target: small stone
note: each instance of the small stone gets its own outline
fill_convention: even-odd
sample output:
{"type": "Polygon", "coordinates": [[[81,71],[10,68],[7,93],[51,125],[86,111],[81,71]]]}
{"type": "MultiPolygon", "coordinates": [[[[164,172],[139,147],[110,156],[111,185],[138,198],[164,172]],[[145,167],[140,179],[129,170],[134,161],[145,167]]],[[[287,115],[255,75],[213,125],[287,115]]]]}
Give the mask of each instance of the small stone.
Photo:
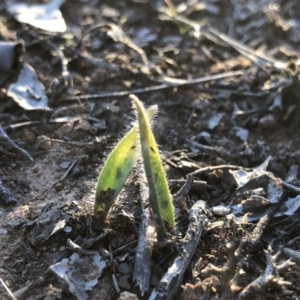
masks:
{"type": "Polygon", "coordinates": [[[130,281],[128,281],[131,276],[132,275],[126,275],[122,276],[119,280],[119,282],[118,282],[120,287],[124,289],[129,290],[131,287],[130,283],[128,282],[130,281]]]}
{"type": "Polygon", "coordinates": [[[44,150],[48,150],[52,148],[52,143],[49,137],[48,137],[44,135],[37,137],[37,147],[42,149],[44,150]]]}
{"type": "Polygon", "coordinates": [[[103,120],[99,120],[99,122],[93,124],[93,128],[94,127],[97,129],[101,130],[105,130],[107,127],[106,122],[105,120],[101,121],[103,120]]]}
{"type": "Polygon", "coordinates": [[[218,254],[217,250],[213,249],[212,249],[210,253],[211,255],[216,256],[217,256],[217,252],[218,254]]]}
{"type": "Polygon", "coordinates": [[[92,128],[92,127],[89,121],[87,120],[82,120],[80,121],[79,121],[75,129],[76,130],[80,129],[80,130],[89,132],[92,128]]]}
{"type": "Polygon", "coordinates": [[[1,228],[0,231],[0,235],[6,235],[8,231],[6,230],[8,229],[1,228]]]}
{"type": "Polygon", "coordinates": [[[24,130],[23,133],[23,139],[31,145],[35,144],[37,139],[37,138],[34,132],[30,130],[24,130]]]}
{"type": "Polygon", "coordinates": [[[263,117],[258,121],[258,126],[262,129],[269,130],[274,129],[275,126],[276,128],[277,122],[274,116],[272,115],[267,115],[263,117]]]}
{"type": "Polygon", "coordinates": [[[69,122],[65,124],[59,128],[55,131],[55,135],[59,138],[63,138],[66,135],[72,132],[74,127],[74,122],[69,122]]]}
{"type": "Polygon", "coordinates": [[[39,173],[39,169],[38,165],[35,165],[32,169],[32,171],[34,174],[38,174],[39,173]]]}
{"type": "Polygon", "coordinates": [[[7,185],[11,188],[12,188],[12,189],[16,187],[16,185],[14,181],[10,181],[7,185]]]}
{"type": "Polygon", "coordinates": [[[228,100],[223,104],[223,108],[225,112],[230,113],[232,112],[234,108],[233,103],[229,100],[228,100]]]}
{"type": "Polygon", "coordinates": [[[136,294],[130,293],[126,291],[125,291],[121,293],[119,298],[116,300],[139,300],[139,298],[136,294]]]}
{"type": "Polygon", "coordinates": [[[204,143],[206,145],[211,145],[212,143],[212,141],[211,134],[205,131],[203,131],[197,135],[197,139],[199,143],[204,143]]]}
{"type": "Polygon", "coordinates": [[[120,262],[119,267],[118,269],[120,273],[125,274],[129,274],[131,273],[131,269],[129,265],[126,263],[121,263],[120,262]]]}
{"type": "Polygon", "coordinates": [[[68,169],[71,163],[70,161],[65,161],[61,162],[59,166],[61,167],[59,168],[66,169],[64,170],[68,169]]]}
{"type": "Polygon", "coordinates": [[[116,257],[117,261],[120,262],[124,262],[129,255],[129,253],[124,253],[126,254],[122,254],[116,257]]]}
{"type": "Polygon", "coordinates": [[[58,192],[62,190],[63,186],[63,184],[59,182],[60,183],[57,183],[54,187],[55,191],[58,192]]]}

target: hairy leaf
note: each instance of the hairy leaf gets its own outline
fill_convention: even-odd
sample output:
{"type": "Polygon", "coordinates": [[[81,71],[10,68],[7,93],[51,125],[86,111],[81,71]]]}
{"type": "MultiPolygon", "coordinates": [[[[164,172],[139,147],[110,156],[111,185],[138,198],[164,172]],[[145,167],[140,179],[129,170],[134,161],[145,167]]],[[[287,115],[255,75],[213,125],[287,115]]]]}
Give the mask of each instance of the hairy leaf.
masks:
{"type": "MultiPolygon", "coordinates": [[[[94,214],[97,219],[105,216],[124,185],[131,171],[135,164],[140,152],[140,145],[138,137],[138,125],[135,125],[122,139],[116,146],[109,155],[99,176],[96,188],[96,192],[94,210],[94,214]]],[[[151,106],[147,112],[147,118],[152,120],[157,110],[157,106],[151,106]]]]}
{"type": "Polygon", "coordinates": [[[168,186],[165,174],[156,142],[151,128],[150,123],[143,105],[135,95],[130,95],[131,99],[136,107],[138,114],[138,118],[140,137],[141,147],[145,170],[150,191],[150,200],[159,229],[160,231],[161,237],[166,237],[166,230],[164,224],[165,221],[167,225],[173,232],[175,224],[174,207],[172,201],[172,197],[170,192],[168,186]]]}

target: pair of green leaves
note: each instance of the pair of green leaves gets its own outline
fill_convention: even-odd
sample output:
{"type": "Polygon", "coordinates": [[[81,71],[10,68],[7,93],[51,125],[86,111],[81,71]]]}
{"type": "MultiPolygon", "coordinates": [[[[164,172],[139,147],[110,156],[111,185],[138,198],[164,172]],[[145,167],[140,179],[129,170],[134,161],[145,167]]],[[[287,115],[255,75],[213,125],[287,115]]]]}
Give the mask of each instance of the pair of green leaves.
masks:
{"type": "Polygon", "coordinates": [[[175,224],[174,209],[172,199],[169,189],[156,142],[152,131],[150,123],[157,111],[157,106],[152,106],[146,111],[143,105],[136,96],[132,95],[130,97],[137,111],[138,124],[136,125],[126,134],[109,155],[99,176],[96,191],[94,212],[96,218],[104,218],[116,198],[124,185],[139,156],[141,150],[150,192],[150,201],[155,219],[159,228],[160,236],[166,237],[165,223],[172,232],[174,229],[175,224]]]}

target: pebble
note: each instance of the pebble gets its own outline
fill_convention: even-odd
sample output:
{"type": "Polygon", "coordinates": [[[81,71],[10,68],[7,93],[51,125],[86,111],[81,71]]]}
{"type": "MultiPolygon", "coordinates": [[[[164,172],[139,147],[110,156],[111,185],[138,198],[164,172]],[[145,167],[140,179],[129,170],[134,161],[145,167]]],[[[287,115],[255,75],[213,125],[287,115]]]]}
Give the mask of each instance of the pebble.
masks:
{"type": "Polygon", "coordinates": [[[55,131],[55,135],[59,138],[63,138],[66,135],[72,132],[74,127],[74,122],[69,122],[65,124],[55,131]]]}
{"type": "Polygon", "coordinates": [[[212,249],[210,253],[211,255],[216,256],[218,252],[216,251],[218,250],[212,249]]]}
{"type": "Polygon", "coordinates": [[[125,254],[120,255],[116,257],[119,262],[121,262],[125,261],[125,260],[129,255],[129,253],[125,253],[125,254]]]}
{"type": "Polygon", "coordinates": [[[274,129],[275,126],[276,128],[277,122],[274,116],[272,115],[267,115],[258,120],[258,126],[262,129],[269,130],[274,129]]]}
{"type": "Polygon", "coordinates": [[[59,167],[65,170],[68,169],[71,163],[70,161],[64,161],[60,163],[59,167]]]}
{"type": "Polygon", "coordinates": [[[92,128],[92,127],[89,121],[87,120],[81,120],[78,124],[75,129],[77,130],[79,129],[83,131],[87,131],[87,132],[91,130],[92,128]]]}
{"type": "Polygon", "coordinates": [[[1,228],[0,231],[0,235],[6,235],[8,231],[6,230],[8,229],[1,228]]]}
{"type": "Polygon", "coordinates": [[[34,132],[30,130],[24,130],[23,135],[23,139],[27,142],[32,145],[36,143],[37,138],[34,132]]]}
{"type": "Polygon", "coordinates": [[[40,135],[42,136],[38,136],[37,141],[37,147],[42,149],[46,151],[51,149],[52,147],[52,143],[49,137],[48,137],[44,135],[40,135]]]}
{"type": "Polygon", "coordinates": [[[121,263],[120,262],[119,267],[118,269],[120,273],[125,274],[129,274],[131,273],[131,269],[129,265],[126,263],[121,263]]]}
{"type": "Polygon", "coordinates": [[[39,167],[40,166],[36,165],[32,168],[32,172],[35,174],[37,174],[39,171],[39,167]]]}
{"type": "Polygon", "coordinates": [[[131,276],[132,275],[126,275],[122,276],[119,280],[119,282],[118,282],[120,287],[124,289],[129,290],[131,287],[130,283],[128,282],[130,281],[128,281],[131,276]]]}
{"type": "Polygon", "coordinates": [[[7,185],[11,188],[12,188],[12,189],[16,187],[16,185],[14,181],[10,181],[7,185]]]}
{"type": "Polygon", "coordinates": [[[230,113],[232,112],[234,108],[233,103],[229,100],[228,100],[223,104],[223,108],[225,112],[230,113]]]}
{"type": "Polygon", "coordinates": [[[120,300],[139,300],[139,298],[136,294],[130,293],[126,291],[125,291],[121,293],[119,298],[117,299],[120,300]]]}
{"type": "Polygon", "coordinates": [[[231,210],[230,208],[220,205],[219,206],[215,206],[210,208],[210,211],[216,216],[224,216],[230,214],[231,210]]]}

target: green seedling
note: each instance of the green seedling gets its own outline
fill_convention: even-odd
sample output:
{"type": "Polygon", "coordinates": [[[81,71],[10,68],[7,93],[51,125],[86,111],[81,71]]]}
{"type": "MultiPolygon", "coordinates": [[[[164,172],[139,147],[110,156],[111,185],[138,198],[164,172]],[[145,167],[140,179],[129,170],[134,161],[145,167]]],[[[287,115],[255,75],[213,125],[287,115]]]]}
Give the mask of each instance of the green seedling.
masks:
{"type": "MultiPolygon", "coordinates": [[[[111,152],[106,161],[102,170],[99,175],[96,191],[94,209],[95,218],[104,218],[124,185],[128,177],[136,162],[140,152],[140,146],[138,132],[139,132],[137,123],[122,139],[111,152]]],[[[146,113],[148,119],[152,120],[157,110],[157,106],[151,106],[146,113]]]]}
{"type": "Polygon", "coordinates": [[[147,114],[143,105],[135,95],[129,95],[137,109],[141,149],[144,166],[149,187],[150,197],[150,203],[152,207],[155,219],[158,226],[158,239],[162,239],[167,237],[165,223],[172,232],[175,226],[174,207],[172,201],[172,197],[170,192],[168,186],[165,174],[159,153],[159,151],[155,140],[147,114]]]}

